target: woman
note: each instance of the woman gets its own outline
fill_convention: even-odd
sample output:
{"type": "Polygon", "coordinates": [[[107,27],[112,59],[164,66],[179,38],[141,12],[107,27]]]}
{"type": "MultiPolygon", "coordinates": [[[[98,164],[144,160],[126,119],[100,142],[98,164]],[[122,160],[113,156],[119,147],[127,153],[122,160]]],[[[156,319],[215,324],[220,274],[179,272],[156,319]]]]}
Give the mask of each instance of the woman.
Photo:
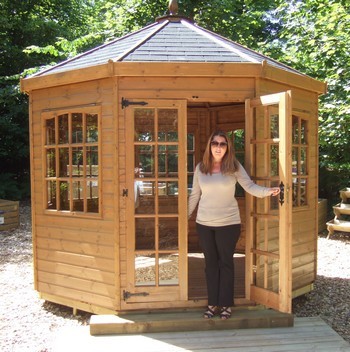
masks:
{"type": "Polygon", "coordinates": [[[235,191],[236,183],[239,182],[246,192],[258,197],[275,196],[279,194],[279,188],[267,188],[256,185],[250,178],[242,166],[235,157],[231,141],[223,131],[215,131],[211,135],[207,143],[202,162],[197,165],[194,175],[192,192],[189,198],[189,218],[199,202],[196,222],[196,226],[205,259],[205,268],[208,297],[208,306],[203,318],[211,318],[218,313],[222,319],[228,319],[231,315],[231,307],[233,303],[233,256],[240,233],[241,223],[238,204],[235,198],[235,191]]]}

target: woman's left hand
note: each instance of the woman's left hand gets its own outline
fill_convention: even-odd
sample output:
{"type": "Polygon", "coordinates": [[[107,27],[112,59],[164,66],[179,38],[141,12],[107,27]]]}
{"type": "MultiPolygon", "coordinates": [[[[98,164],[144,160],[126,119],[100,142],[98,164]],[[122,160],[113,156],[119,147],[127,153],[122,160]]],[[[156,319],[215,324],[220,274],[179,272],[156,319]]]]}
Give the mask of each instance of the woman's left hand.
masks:
{"type": "Polygon", "coordinates": [[[280,192],[280,188],[278,187],[273,187],[275,188],[270,188],[270,195],[273,196],[277,196],[280,192]]]}

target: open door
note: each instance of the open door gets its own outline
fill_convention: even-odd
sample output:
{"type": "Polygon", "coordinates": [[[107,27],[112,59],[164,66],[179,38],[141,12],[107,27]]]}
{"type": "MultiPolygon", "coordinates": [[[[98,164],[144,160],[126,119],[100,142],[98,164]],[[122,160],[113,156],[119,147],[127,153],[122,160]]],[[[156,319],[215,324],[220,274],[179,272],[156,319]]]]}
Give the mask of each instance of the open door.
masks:
{"type": "Polygon", "coordinates": [[[187,300],[187,179],[186,156],[186,101],[176,100],[163,100],[129,101],[123,100],[125,109],[126,137],[126,178],[127,188],[123,191],[126,198],[127,237],[126,242],[127,253],[126,274],[126,284],[122,289],[122,307],[128,309],[132,304],[136,307],[153,307],[162,308],[171,306],[172,302],[187,300]]]}
{"type": "Polygon", "coordinates": [[[290,313],[292,308],[292,251],[291,246],[292,224],[292,190],[291,129],[291,91],[246,100],[246,169],[257,184],[268,187],[280,186],[281,190],[280,197],[269,197],[260,199],[247,195],[246,208],[247,231],[246,246],[246,276],[249,281],[246,287],[246,296],[253,301],[282,312],[290,313]]]}

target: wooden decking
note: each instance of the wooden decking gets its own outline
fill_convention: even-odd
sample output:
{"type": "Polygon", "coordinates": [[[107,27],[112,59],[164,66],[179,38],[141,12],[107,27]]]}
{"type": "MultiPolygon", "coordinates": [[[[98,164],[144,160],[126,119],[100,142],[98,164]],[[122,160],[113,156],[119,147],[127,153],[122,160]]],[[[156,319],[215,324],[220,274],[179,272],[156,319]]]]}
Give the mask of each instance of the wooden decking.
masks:
{"type": "Polygon", "coordinates": [[[210,331],[169,332],[141,334],[123,334],[103,336],[91,336],[87,327],[63,329],[54,344],[53,352],[70,352],[81,350],[85,352],[108,352],[123,351],[132,352],[136,351],[149,352],[183,352],[187,351],[198,352],[239,352],[287,352],[300,351],[309,352],[313,351],[322,352],[350,351],[350,344],[344,340],[319,317],[312,318],[294,318],[294,327],[249,329],[234,329],[210,331]]]}

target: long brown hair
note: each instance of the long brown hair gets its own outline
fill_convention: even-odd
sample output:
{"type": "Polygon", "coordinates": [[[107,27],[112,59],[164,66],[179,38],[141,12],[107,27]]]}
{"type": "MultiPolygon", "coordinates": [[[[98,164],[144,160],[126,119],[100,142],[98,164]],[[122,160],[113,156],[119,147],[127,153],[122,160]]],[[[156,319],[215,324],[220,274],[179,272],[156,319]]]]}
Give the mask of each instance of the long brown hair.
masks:
{"type": "Polygon", "coordinates": [[[238,170],[238,162],[235,156],[234,149],[231,141],[225,132],[221,130],[217,130],[212,133],[209,138],[206,147],[203,157],[203,159],[200,165],[200,171],[205,174],[212,174],[212,172],[214,161],[213,156],[211,150],[211,143],[216,135],[217,136],[224,137],[227,143],[227,147],[225,155],[223,157],[221,164],[221,173],[225,175],[232,174],[238,170]]]}

